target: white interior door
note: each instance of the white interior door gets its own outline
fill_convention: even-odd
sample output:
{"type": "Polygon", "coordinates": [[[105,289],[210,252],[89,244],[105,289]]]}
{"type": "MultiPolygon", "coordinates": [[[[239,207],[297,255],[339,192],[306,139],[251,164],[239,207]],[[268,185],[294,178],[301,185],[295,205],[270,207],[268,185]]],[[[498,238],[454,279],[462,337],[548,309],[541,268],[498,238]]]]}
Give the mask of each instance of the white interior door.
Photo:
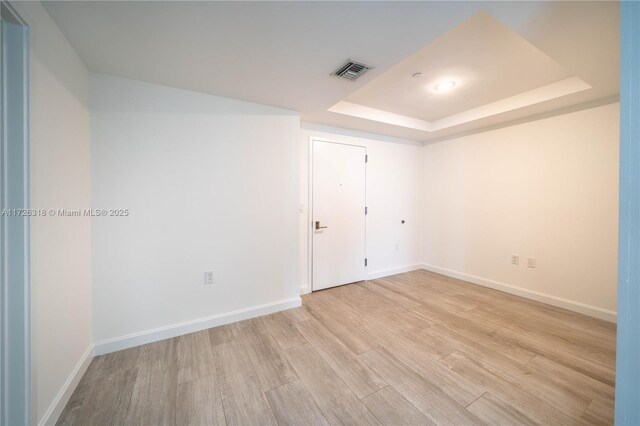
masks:
{"type": "Polygon", "coordinates": [[[313,152],[312,169],[312,266],[313,272],[312,289],[317,290],[363,280],[365,279],[365,231],[366,149],[362,147],[314,140],[312,148],[313,152]]]}

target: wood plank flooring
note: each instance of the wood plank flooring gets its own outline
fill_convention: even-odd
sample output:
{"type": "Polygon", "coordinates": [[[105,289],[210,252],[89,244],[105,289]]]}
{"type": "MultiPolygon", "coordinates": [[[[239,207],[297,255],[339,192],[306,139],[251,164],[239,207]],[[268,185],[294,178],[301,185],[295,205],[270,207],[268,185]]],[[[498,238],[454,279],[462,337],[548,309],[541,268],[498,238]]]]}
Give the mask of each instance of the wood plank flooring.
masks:
{"type": "Polygon", "coordinates": [[[57,422],[62,425],[223,425],[325,425],[329,424],[422,425],[534,425],[613,424],[616,325],[603,321],[421,270],[304,295],[302,307],[101,356],[94,359],[57,422]]]}

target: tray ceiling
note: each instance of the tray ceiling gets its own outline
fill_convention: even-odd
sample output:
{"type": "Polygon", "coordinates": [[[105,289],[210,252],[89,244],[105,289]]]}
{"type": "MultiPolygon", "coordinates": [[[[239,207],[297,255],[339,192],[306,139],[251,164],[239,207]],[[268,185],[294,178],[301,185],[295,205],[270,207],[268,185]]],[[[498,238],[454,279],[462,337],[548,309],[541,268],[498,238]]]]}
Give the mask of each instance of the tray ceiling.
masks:
{"type": "Polygon", "coordinates": [[[348,128],[420,141],[426,141],[477,130],[528,117],[614,100],[618,94],[619,54],[619,2],[420,2],[375,1],[337,2],[258,2],[54,1],[43,4],[90,71],[280,107],[299,112],[304,121],[348,128]],[[340,101],[419,121],[420,126],[406,126],[330,111],[340,101]],[[354,82],[329,75],[349,57],[376,67],[354,82]],[[445,73],[460,81],[455,90],[437,96],[429,91],[432,81],[445,73]],[[425,130],[422,122],[441,124],[425,130]],[[418,79],[408,77],[417,71],[424,74],[418,79]],[[522,97],[538,100],[527,105],[522,97]]]}

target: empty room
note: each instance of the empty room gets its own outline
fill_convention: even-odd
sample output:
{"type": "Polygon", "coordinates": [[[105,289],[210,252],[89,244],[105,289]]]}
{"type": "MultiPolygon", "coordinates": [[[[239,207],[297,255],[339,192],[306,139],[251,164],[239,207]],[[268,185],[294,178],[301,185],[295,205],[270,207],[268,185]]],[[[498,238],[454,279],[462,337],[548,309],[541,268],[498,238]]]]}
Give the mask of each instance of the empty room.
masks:
{"type": "Polygon", "coordinates": [[[1,1],[1,127],[0,425],[640,425],[640,2],[596,1],[1,1]]]}

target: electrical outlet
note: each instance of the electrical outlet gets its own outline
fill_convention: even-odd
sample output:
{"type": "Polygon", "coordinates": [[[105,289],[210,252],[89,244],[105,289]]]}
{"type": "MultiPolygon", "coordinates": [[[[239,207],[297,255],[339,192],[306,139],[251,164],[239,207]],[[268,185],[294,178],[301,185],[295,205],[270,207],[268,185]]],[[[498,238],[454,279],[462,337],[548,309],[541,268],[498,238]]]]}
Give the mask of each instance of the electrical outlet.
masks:
{"type": "Polygon", "coordinates": [[[214,280],[213,271],[206,271],[205,274],[205,284],[213,284],[214,282],[214,280]]]}
{"type": "Polygon", "coordinates": [[[519,265],[519,255],[515,254],[512,254],[511,257],[511,263],[514,265],[519,265]]]}
{"type": "Polygon", "coordinates": [[[535,268],[536,266],[536,258],[532,257],[528,257],[527,260],[527,266],[530,268],[535,268]]]}

